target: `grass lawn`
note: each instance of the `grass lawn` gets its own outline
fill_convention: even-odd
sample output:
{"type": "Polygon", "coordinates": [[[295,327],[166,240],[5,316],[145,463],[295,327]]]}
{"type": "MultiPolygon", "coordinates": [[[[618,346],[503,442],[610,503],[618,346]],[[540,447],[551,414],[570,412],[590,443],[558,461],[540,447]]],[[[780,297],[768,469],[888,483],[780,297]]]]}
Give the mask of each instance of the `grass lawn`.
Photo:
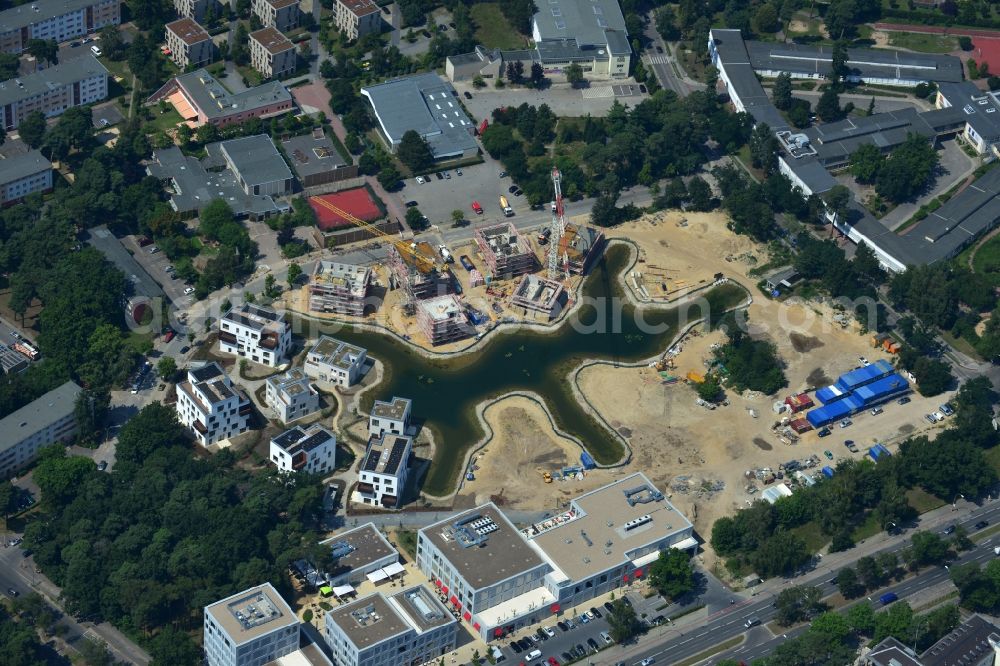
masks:
{"type": "MultiPolygon", "coordinates": [[[[922,514],[942,506],[947,503],[935,496],[928,493],[920,488],[912,488],[906,492],[906,498],[908,503],[920,514],[922,514]]],[[[996,447],[992,450],[997,450],[996,447]]]]}
{"type": "Polygon", "coordinates": [[[903,32],[889,32],[889,42],[891,46],[927,53],[947,53],[959,49],[956,36],[903,32]]]}
{"type": "Polygon", "coordinates": [[[941,330],[940,333],[941,337],[950,345],[958,350],[974,359],[982,359],[971,343],[966,339],[953,336],[950,332],[941,330]]]}
{"type": "Polygon", "coordinates": [[[994,446],[984,452],[984,456],[989,464],[1000,474],[1000,446],[994,446]]]}
{"type": "Polygon", "coordinates": [[[819,525],[815,522],[810,522],[790,530],[804,541],[809,552],[817,552],[825,546],[830,541],[830,537],[822,533],[819,525]]]}
{"type": "Polygon", "coordinates": [[[983,243],[976,252],[973,262],[973,268],[976,273],[990,274],[995,278],[994,284],[1000,283],[1000,235],[991,238],[983,243]]]}
{"type": "Polygon", "coordinates": [[[472,6],[469,11],[476,26],[475,36],[478,42],[489,48],[514,49],[524,48],[525,42],[523,38],[511,25],[501,12],[499,3],[480,3],[472,6]]]}
{"type": "Polygon", "coordinates": [[[171,105],[165,112],[161,113],[158,107],[155,106],[150,108],[154,117],[152,121],[149,121],[144,124],[144,131],[148,134],[152,134],[174,128],[184,120],[171,105]]]}
{"type": "Polygon", "coordinates": [[[866,517],[865,521],[856,528],[852,533],[852,539],[858,544],[863,540],[873,536],[881,532],[882,528],[873,512],[869,513],[866,517]]]}

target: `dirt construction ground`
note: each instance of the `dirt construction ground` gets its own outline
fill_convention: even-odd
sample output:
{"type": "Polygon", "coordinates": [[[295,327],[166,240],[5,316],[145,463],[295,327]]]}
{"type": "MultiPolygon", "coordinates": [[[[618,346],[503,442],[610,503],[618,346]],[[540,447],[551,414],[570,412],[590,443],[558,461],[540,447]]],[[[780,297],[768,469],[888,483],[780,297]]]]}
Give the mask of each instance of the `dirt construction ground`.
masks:
{"type": "MultiPolygon", "coordinates": [[[[730,404],[711,411],[696,405],[693,388],[682,382],[665,386],[654,369],[592,366],[580,373],[580,388],[607,420],[631,441],[633,460],[623,468],[591,471],[584,480],[543,483],[538,467],[552,471],[579,461],[579,451],[573,443],[556,436],[542,410],[523,398],[512,398],[492,406],[485,415],[496,435],[477,459],[477,480],[465,484],[459,496],[460,505],[499,496],[507,507],[528,510],[550,510],[571,497],[637,470],[646,473],[694,523],[700,535],[707,540],[713,521],[758,497],[764,483],[745,479],[745,471],[767,467],[777,472],[780,463],[818,456],[821,462],[808,472],[812,473],[847,456],[862,457],[873,442],[885,443],[892,452],[908,435],[943,426],[930,426],[922,415],[935,410],[948,396],[925,399],[914,393],[910,404],[903,406],[891,401],[880,415],[858,414],[846,430],[833,425],[831,437],[821,438],[812,430],[789,446],[771,428],[781,417],[771,406],[792,393],[829,384],[839,375],[858,366],[861,355],[872,361],[890,357],[875,349],[856,326],[836,324],[832,308],[794,299],[782,303],[764,297],[746,271],[767,260],[762,247],[727,230],[724,215],[687,213],[688,226],[678,226],[678,214],[662,214],[654,226],[648,218],[617,229],[617,235],[632,239],[641,246],[646,265],[677,269],[693,282],[719,271],[749,287],[754,299],[748,318],[753,336],[772,340],[786,364],[787,388],[774,396],[726,394],[730,404]],[[843,443],[854,439],[860,452],[852,454],[843,443]],[[832,463],[826,459],[824,449],[833,453],[832,463]]],[[[703,372],[713,344],[723,340],[722,332],[694,333],[680,343],[673,374],[683,378],[690,371],[703,372]]]]}

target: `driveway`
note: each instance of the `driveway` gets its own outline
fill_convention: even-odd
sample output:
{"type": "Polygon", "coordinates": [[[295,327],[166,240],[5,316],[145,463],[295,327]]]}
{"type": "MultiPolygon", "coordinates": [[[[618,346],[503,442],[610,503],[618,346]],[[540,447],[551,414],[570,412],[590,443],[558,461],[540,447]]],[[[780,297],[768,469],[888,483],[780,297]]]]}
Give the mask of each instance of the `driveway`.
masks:
{"type": "Polygon", "coordinates": [[[880,220],[883,225],[890,229],[895,229],[911,218],[921,205],[930,201],[970,175],[977,168],[978,164],[964,152],[956,140],[951,139],[941,143],[941,148],[938,152],[939,160],[938,173],[928,191],[915,202],[901,204],[891,211],[880,220]]]}

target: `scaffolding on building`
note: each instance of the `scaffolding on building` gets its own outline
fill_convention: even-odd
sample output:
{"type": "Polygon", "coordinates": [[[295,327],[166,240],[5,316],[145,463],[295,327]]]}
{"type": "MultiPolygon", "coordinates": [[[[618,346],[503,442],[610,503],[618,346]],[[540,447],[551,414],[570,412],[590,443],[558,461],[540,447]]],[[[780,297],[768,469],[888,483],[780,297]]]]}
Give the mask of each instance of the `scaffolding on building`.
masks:
{"type": "Polygon", "coordinates": [[[505,222],[479,228],[475,232],[475,239],[488,269],[493,279],[507,279],[533,271],[536,266],[537,258],[526,238],[521,235],[511,223],[505,222]]]}

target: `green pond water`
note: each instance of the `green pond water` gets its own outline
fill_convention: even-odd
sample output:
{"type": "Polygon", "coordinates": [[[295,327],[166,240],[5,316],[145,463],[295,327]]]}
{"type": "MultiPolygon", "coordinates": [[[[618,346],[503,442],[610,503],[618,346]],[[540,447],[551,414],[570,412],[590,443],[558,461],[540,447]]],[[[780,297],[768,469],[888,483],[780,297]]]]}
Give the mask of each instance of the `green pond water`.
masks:
{"type": "MultiPolygon", "coordinates": [[[[540,333],[528,331],[492,332],[474,352],[428,359],[390,335],[342,326],[319,326],[319,331],[366,348],[385,367],[381,382],[366,393],[361,409],[368,411],[373,400],[399,396],[413,399],[413,415],[433,431],[437,446],[434,459],[422,489],[437,496],[454,490],[468,449],[482,438],[484,431],[474,412],[480,402],[513,391],[530,391],[540,396],[561,429],[579,438],[599,464],[611,464],[623,458],[623,442],[589,414],[574,397],[568,374],[585,359],[601,359],[619,363],[634,363],[662,353],[684,322],[700,319],[709,314],[698,304],[681,313],[678,308],[643,308],[640,315],[624,296],[615,277],[631,265],[631,251],[625,244],[612,244],[584,282],[582,308],[553,332],[540,333]]],[[[741,287],[731,282],[701,293],[713,318],[740,303],[747,294],[741,287]]]]}

